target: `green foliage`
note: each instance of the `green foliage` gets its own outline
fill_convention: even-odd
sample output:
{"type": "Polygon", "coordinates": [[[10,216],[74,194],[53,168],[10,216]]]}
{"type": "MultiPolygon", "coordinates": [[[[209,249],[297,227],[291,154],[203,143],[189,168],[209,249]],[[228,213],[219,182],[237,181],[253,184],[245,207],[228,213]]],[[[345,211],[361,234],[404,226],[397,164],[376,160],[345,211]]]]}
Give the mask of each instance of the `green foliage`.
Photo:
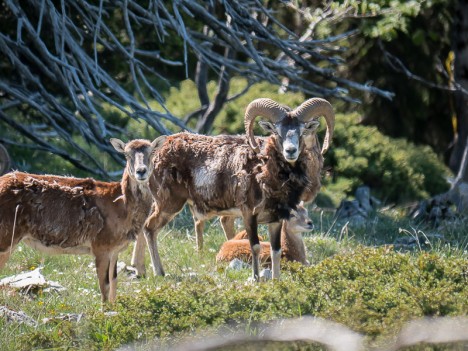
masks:
{"type": "MultiPolygon", "coordinates": [[[[409,228],[408,220],[395,217],[390,213],[381,214],[370,224],[358,230],[350,228],[348,234],[334,222],[331,215],[311,212],[318,232],[304,236],[311,267],[305,267],[296,263],[282,263],[282,276],[280,281],[252,284],[246,283],[251,269],[233,271],[215,263],[215,255],[224,239],[218,221],[209,222],[204,238],[205,248],[201,255],[196,254],[193,227],[189,228],[190,212],[184,212],[159,235],[159,248],[168,276],[133,280],[124,273],[119,274],[118,303],[108,307],[118,313],[110,315],[100,312],[100,296],[92,257],[71,255],[47,256],[23,245],[15,252],[2,273],[1,277],[31,269],[41,263],[46,278],[60,283],[68,289],[60,294],[41,291],[29,297],[8,288],[0,288],[0,305],[16,311],[22,311],[39,322],[37,327],[7,322],[0,317],[0,336],[3,350],[57,349],[80,350],[114,350],[122,345],[137,343],[137,350],[159,349],[157,346],[169,346],[187,336],[199,338],[219,330],[228,335],[238,329],[252,335],[261,335],[265,324],[277,319],[310,315],[333,320],[367,336],[377,343],[392,337],[406,321],[423,316],[454,316],[468,313],[468,298],[466,240],[466,223],[459,222],[441,233],[454,245],[435,248],[428,252],[397,253],[388,246],[377,248],[361,246],[373,243],[377,237],[381,243],[392,242],[396,236],[407,235],[400,228],[409,228]],[[79,323],[54,318],[67,313],[84,313],[79,323]],[[53,319],[47,323],[40,322],[44,318],[53,319]]],[[[319,350],[324,349],[307,343],[271,344],[271,350],[319,350]]],[[[130,262],[131,247],[120,255],[119,260],[130,262]]]]}
{"type": "MultiPolygon", "coordinates": [[[[385,201],[394,202],[402,202],[426,197],[446,191],[448,186],[446,181],[449,171],[429,147],[418,146],[401,139],[392,139],[379,132],[377,128],[359,125],[360,116],[356,113],[336,115],[335,136],[330,150],[325,156],[326,167],[332,166],[333,178],[324,178],[324,185],[322,193],[318,199],[320,206],[335,206],[346,196],[352,194],[357,186],[365,184],[371,187],[373,193],[385,201]]],[[[225,106],[215,121],[213,134],[244,134],[243,114],[248,103],[259,97],[268,97],[278,102],[292,107],[297,106],[306,98],[300,93],[290,93],[281,94],[270,84],[263,83],[252,86],[248,92],[225,106]]],[[[181,117],[198,107],[198,99],[193,93],[196,88],[192,81],[183,81],[178,88],[171,88],[166,100],[167,107],[181,117]]],[[[230,95],[240,92],[246,84],[244,79],[232,79],[230,95]]],[[[210,85],[210,95],[216,93],[213,81],[210,85]]],[[[130,121],[131,129],[136,134],[135,121],[130,121]]],[[[264,132],[257,125],[255,133],[260,135],[264,132]]],[[[143,133],[146,139],[155,137],[143,133]]]]}
{"type": "Polygon", "coordinates": [[[157,288],[121,294],[115,309],[118,313],[111,317],[98,312],[90,314],[80,330],[73,329],[68,322],[51,326],[48,330],[25,335],[19,338],[20,342],[36,347],[49,348],[61,346],[107,350],[135,341],[157,338],[164,340],[175,335],[181,336],[202,329],[217,327],[228,324],[232,328],[243,325],[247,322],[261,328],[257,323],[276,319],[311,315],[336,321],[370,337],[389,336],[410,319],[425,316],[450,316],[468,313],[468,287],[466,273],[467,260],[462,258],[444,258],[434,253],[421,253],[415,256],[397,253],[387,248],[378,249],[359,247],[351,252],[338,254],[311,267],[305,267],[298,264],[284,264],[285,270],[281,281],[250,285],[239,281],[226,281],[222,283],[212,274],[176,282],[170,279],[159,282],[157,288]]]}
{"type": "Polygon", "coordinates": [[[448,184],[446,178],[450,173],[432,150],[426,146],[418,146],[401,139],[392,139],[380,133],[377,128],[359,125],[359,114],[338,114],[333,144],[326,157],[334,172],[334,180],[325,182],[325,187],[330,193],[343,192],[350,195],[359,185],[366,184],[370,187],[374,195],[388,202],[400,202],[428,197],[448,190],[448,184]]]}
{"type": "MultiPolygon", "coordinates": [[[[331,1],[329,7],[325,8],[318,7],[311,11],[310,18],[312,22],[318,21],[325,12],[331,9],[337,13],[353,13],[354,16],[349,17],[356,19],[361,18],[360,21],[353,21],[354,24],[360,27],[365,36],[372,38],[379,38],[385,40],[391,40],[396,38],[399,32],[407,33],[412,18],[420,14],[423,7],[427,2],[421,1],[385,0],[353,0],[349,1],[331,1]]],[[[321,25],[318,31],[321,37],[326,37],[334,33],[332,27],[337,24],[333,21],[325,21],[321,25]]],[[[345,16],[344,22],[347,20],[345,16]]]]}
{"type": "MultiPolygon", "coordinates": [[[[376,126],[387,135],[394,137],[403,137],[417,144],[428,144],[439,154],[446,152],[452,142],[454,130],[451,119],[454,114],[452,95],[441,90],[429,87],[425,84],[407,77],[398,66],[396,60],[390,63],[386,58],[385,51],[394,56],[413,74],[429,82],[447,86],[449,80],[446,75],[453,76],[453,31],[452,27],[456,12],[455,7],[456,1],[450,0],[416,1],[393,0],[349,1],[355,9],[357,17],[351,17],[342,21],[339,25],[324,23],[332,35],[347,29],[359,28],[363,35],[357,35],[346,40],[344,45],[349,46],[347,61],[348,77],[358,81],[372,81],[377,87],[396,93],[393,101],[371,96],[361,96],[365,103],[361,106],[366,124],[376,126]],[[358,20],[359,15],[365,16],[358,20]]],[[[341,6],[348,2],[338,1],[341,6]]]]}
{"type": "MultiPolygon", "coordinates": [[[[245,132],[243,122],[243,116],[246,106],[255,99],[261,97],[268,97],[282,104],[290,106],[296,106],[304,101],[304,95],[300,93],[290,93],[282,94],[278,92],[277,88],[268,83],[258,83],[251,87],[248,92],[236,99],[226,104],[217,117],[214,123],[212,134],[216,135],[221,134],[241,134],[245,132]]],[[[178,85],[170,88],[168,92],[164,95],[166,108],[177,117],[182,118],[196,109],[200,108],[200,103],[196,94],[197,88],[195,84],[192,80],[183,80],[178,85]]],[[[138,121],[130,120],[128,128],[129,132],[133,135],[142,135],[142,137],[151,139],[155,136],[154,131],[144,129],[138,121]]],[[[230,96],[240,93],[247,85],[246,80],[241,78],[233,78],[230,83],[230,96]]],[[[208,91],[210,99],[214,99],[217,87],[215,82],[211,81],[208,85],[208,91]]],[[[261,130],[258,126],[255,130],[257,134],[261,134],[261,130]]],[[[155,105],[151,107],[159,110],[162,108],[155,105]]],[[[189,127],[194,127],[194,121],[192,121],[189,127]]]]}

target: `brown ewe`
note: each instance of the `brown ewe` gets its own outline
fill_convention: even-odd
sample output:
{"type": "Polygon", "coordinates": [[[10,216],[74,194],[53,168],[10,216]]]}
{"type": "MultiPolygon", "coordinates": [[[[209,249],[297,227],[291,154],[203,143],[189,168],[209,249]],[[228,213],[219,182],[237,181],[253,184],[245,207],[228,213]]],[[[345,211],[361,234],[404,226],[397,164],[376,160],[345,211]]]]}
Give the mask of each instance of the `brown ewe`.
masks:
{"type": "Polygon", "coordinates": [[[110,139],[114,148],[125,154],[127,162],[121,182],[102,182],[89,178],[83,179],[50,175],[38,175],[19,172],[13,172],[0,177],[0,269],[3,268],[15,247],[22,241],[28,245],[49,254],[91,254],[95,256],[96,269],[103,302],[116,300],[116,266],[118,253],[124,249],[141,232],[143,224],[150,213],[153,199],[148,186],[148,180],[153,170],[152,156],[161,145],[166,137],[161,137],[151,142],[144,140],[134,140],[126,144],[117,139],[110,139]]]}

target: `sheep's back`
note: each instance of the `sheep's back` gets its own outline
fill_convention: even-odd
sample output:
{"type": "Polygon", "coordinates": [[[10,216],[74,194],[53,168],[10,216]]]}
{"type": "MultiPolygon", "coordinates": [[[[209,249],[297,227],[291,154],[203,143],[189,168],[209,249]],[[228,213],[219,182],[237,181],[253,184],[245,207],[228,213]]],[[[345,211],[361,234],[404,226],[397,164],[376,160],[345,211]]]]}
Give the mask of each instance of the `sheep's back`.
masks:
{"type": "MultiPolygon", "coordinates": [[[[46,246],[55,245],[66,248],[80,245],[89,241],[92,236],[101,231],[104,225],[104,219],[96,205],[95,198],[87,195],[96,193],[98,188],[102,191],[95,180],[43,175],[36,175],[18,172],[14,172],[3,176],[0,180],[0,234],[2,238],[15,227],[21,235],[29,235],[38,239],[46,246]]],[[[118,183],[114,183],[118,187],[110,185],[113,190],[119,191],[118,183]]]]}
{"type": "Polygon", "coordinates": [[[260,170],[258,156],[250,149],[245,136],[208,136],[186,133],[180,133],[168,137],[155,157],[155,168],[154,173],[156,181],[155,192],[158,200],[168,200],[183,188],[187,197],[197,212],[204,213],[215,210],[219,211],[246,206],[253,206],[258,199],[260,190],[255,181],[255,173],[260,170]]]}
{"type": "MultiPolygon", "coordinates": [[[[244,239],[240,240],[229,240],[223,243],[216,257],[216,262],[229,262],[237,258],[245,262],[252,263],[252,254],[249,241],[250,240],[244,239]]],[[[260,258],[260,262],[263,264],[271,262],[270,251],[271,253],[271,245],[267,242],[260,242],[261,248],[260,258]]]]}

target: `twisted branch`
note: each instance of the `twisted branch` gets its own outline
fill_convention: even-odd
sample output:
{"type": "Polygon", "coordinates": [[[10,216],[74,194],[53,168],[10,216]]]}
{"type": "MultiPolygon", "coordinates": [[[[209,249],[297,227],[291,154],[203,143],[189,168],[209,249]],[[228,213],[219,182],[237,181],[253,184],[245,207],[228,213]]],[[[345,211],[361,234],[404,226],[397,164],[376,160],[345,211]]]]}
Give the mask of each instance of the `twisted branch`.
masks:
{"type": "MultiPolygon", "coordinates": [[[[308,95],[339,98],[349,101],[357,101],[349,92],[355,90],[368,91],[391,99],[391,94],[374,87],[347,80],[339,76],[337,69],[343,62],[339,56],[344,50],[338,43],[355,32],[351,32],[316,41],[313,35],[315,26],[311,25],[303,35],[297,35],[277,18],[276,9],[268,8],[260,0],[249,0],[212,2],[188,0],[157,1],[151,0],[145,5],[133,0],[91,2],[87,0],[32,0],[25,3],[18,0],[6,0],[4,4],[7,11],[2,16],[16,26],[0,26],[0,58],[6,65],[0,67],[0,123],[12,131],[71,162],[75,166],[104,177],[109,176],[102,164],[73,139],[77,134],[89,143],[119,159],[108,143],[109,136],[124,132],[123,123],[110,120],[103,111],[102,104],[109,104],[131,118],[143,121],[152,127],[156,133],[167,134],[186,128],[186,120],[197,117],[196,131],[207,133],[211,130],[214,120],[226,102],[242,94],[228,97],[230,79],[235,76],[247,77],[248,82],[267,81],[279,85],[286,80],[290,90],[299,90],[308,95]],[[201,108],[184,118],[172,114],[164,105],[164,98],[156,86],[170,86],[172,68],[184,66],[185,77],[197,79],[201,108]],[[178,36],[182,41],[181,58],[164,57],[164,46],[178,36]],[[24,110],[34,111],[34,123],[48,126],[48,131],[56,133],[54,137],[42,134],[27,125],[31,123],[24,110]],[[218,89],[213,100],[207,95],[206,84],[215,74],[218,81],[218,89]],[[320,84],[309,79],[311,74],[320,78],[320,84]],[[154,100],[161,108],[156,110],[151,107],[154,100]],[[69,147],[76,151],[76,155],[69,155],[69,147]],[[193,62],[198,62],[196,71],[193,62]]],[[[325,12],[324,18],[337,19],[341,14],[325,12]]]]}

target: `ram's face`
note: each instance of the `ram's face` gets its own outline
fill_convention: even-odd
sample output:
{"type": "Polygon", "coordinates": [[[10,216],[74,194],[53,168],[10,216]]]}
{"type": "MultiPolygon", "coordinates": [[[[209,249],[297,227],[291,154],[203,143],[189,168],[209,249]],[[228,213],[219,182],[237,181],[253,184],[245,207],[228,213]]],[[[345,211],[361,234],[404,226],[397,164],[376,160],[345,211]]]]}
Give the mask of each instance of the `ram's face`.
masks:
{"type": "Polygon", "coordinates": [[[263,129],[271,134],[276,135],[279,149],[286,161],[292,164],[296,162],[300,155],[303,136],[314,132],[317,128],[319,124],[317,121],[300,122],[297,118],[286,117],[275,123],[271,123],[266,121],[260,121],[260,125],[263,129]]]}

